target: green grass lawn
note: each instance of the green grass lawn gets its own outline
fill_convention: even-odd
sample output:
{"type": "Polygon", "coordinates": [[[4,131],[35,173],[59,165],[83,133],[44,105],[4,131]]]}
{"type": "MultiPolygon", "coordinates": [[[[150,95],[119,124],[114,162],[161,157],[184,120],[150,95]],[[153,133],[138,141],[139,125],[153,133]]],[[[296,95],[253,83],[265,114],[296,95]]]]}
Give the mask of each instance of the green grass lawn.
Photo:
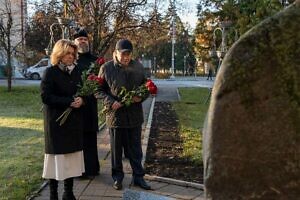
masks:
{"type": "MultiPolygon", "coordinates": [[[[13,199],[23,199],[31,193],[40,187],[43,180],[41,177],[42,173],[44,150],[43,120],[41,111],[40,110],[42,105],[39,92],[39,86],[34,87],[13,87],[12,92],[7,92],[6,87],[0,87],[0,200],[13,199]]],[[[102,109],[100,104],[99,109],[102,109]]]]}
{"type": "Polygon", "coordinates": [[[179,91],[182,100],[173,104],[179,119],[180,133],[182,138],[184,142],[184,156],[192,160],[197,163],[202,163],[202,130],[205,118],[208,108],[208,103],[206,104],[204,103],[209,93],[209,90],[205,88],[180,88],[179,91]]]}
{"type": "Polygon", "coordinates": [[[0,87],[0,186],[0,199],[23,199],[34,190],[38,188],[42,181],[41,176],[43,161],[44,144],[42,128],[42,113],[40,112],[41,104],[38,87],[13,87],[12,92],[7,92],[6,87],[0,87]]]}

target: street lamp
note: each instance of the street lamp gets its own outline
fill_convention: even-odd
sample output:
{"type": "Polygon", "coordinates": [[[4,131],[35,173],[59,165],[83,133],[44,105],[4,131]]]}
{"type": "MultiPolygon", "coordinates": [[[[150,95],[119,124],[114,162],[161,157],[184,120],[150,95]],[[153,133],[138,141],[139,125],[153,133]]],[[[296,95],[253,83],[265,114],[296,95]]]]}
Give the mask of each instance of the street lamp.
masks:
{"type": "MultiPolygon", "coordinates": [[[[216,73],[220,66],[225,55],[228,49],[227,42],[227,35],[228,29],[232,24],[232,22],[230,21],[222,21],[220,22],[219,23],[219,27],[215,28],[213,32],[213,42],[214,42],[212,50],[209,53],[211,57],[213,57],[217,56],[219,60],[218,65],[215,71],[216,73]],[[216,44],[216,32],[219,31],[220,31],[222,40],[221,39],[221,44],[217,49],[216,44]]],[[[237,31],[235,31],[235,40],[237,40],[237,31]]]]}
{"type": "Polygon", "coordinates": [[[154,56],[154,68],[153,71],[154,69],[154,74],[156,74],[156,56],[154,56]]]}
{"type": "Polygon", "coordinates": [[[175,51],[176,35],[176,29],[175,12],[175,0],[173,0],[172,17],[172,60],[171,58],[172,65],[171,69],[172,73],[170,78],[175,78],[175,51]]]}
{"type": "Polygon", "coordinates": [[[183,74],[185,77],[186,71],[186,55],[184,55],[184,70],[183,74]]]}
{"type": "Polygon", "coordinates": [[[77,26],[75,22],[75,21],[72,20],[67,18],[57,17],[56,16],[57,22],[51,24],[50,29],[50,40],[48,45],[46,49],[45,50],[46,55],[50,56],[49,55],[51,54],[52,48],[55,42],[54,35],[53,27],[58,26],[61,30],[62,35],[61,36],[62,39],[69,39],[71,35],[71,28],[76,28],[77,26]]]}

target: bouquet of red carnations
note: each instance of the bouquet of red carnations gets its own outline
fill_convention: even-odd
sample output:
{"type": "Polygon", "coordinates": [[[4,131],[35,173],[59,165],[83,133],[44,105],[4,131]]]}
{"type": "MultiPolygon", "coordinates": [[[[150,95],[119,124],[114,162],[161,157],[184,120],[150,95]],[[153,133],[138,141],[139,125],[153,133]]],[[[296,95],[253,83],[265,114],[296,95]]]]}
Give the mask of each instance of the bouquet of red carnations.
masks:
{"type": "Polygon", "coordinates": [[[87,72],[89,74],[98,74],[101,66],[102,65],[105,63],[105,59],[103,57],[99,57],[95,62],[94,64],[93,62],[87,72]]]}
{"type": "MultiPolygon", "coordinates": [[[[157,87],[150,78],[149,78],[145,84],[143,84],[136,89],[129,91],[124,87],[121,87],[121,90],[118,96],[121,100],[121,103],[126,106],[130,106],[133,102],[134,104],[133,97],[136,96],[142,98],[146,96],[148,92],[152,95],[156,95],[157,93],[157,87]]],[[[109,110],[105,105],[101,112],[102,114],[106,114],[109,110]]]]}
{"type": "MultiPolygon", "coordinates": [[[[95,75],[96,74],[88,74],[88,72],[84,71],[82,74],[82,84],[80,85],[78,90],[74,96],[75,97],[79,97],[88,96],[96,93],[98,89],[98,87],[104,83],[104,79],[95,75]]],[[[64,124],[67,119],[73,108],[72,107],[68,107],[56,120],[57,123],[58,121],[60,126],[64,124]]]]}
{"type": "Polygon", "coordinates": [[[148,92],[152,95],[156,95],[157,93],[157,87],[153,82],[151,79],[148,79],[146,83],[140,86],[135,90],[129,91],[127,91],[125,87],[122,87],[121,91],[119,95],[121,98],[121,103],[125,105],[125,106],[129,106],[130,104],[134,103],[133,98],[135,96],[143,98],[148,92]]]}

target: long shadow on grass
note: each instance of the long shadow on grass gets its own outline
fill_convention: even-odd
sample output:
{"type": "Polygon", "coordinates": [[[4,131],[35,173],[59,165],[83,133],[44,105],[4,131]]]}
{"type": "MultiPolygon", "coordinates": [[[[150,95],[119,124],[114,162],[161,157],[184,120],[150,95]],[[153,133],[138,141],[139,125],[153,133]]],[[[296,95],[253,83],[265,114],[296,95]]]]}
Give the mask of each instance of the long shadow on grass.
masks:
{"type": "Polygon", "coordinates": [[[9,144],[7,143],[14,139],[15,144],[16,144],[20,143],[22,139],[27,139],[31,137],[38,138],[43,137],[43,131],[35,129],[25,128],[17,128],[0,126],[0,145],[5,144],[9,144]]]}
{"type": "Polygon", "coordinates": [[[42,131],[37,130],[28,128],[16,128],[6,127],[0,126],[0,186],[1,184],[0,193],[0,199],[22,199],[32,192],[38,188],[42,180],[41,179],[43,161],[44,151],[44,142],[43,135],[42,131]]]}

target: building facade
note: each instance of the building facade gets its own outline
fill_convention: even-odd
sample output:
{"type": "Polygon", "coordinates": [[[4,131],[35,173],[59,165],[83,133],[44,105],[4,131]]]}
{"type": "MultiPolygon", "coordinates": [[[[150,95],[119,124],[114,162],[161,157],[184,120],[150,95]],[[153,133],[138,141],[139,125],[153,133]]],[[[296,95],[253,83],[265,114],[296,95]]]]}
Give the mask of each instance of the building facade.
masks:
{"type": "Polygon", "coordinates": [[[11,37],[11,42],[12,48],[24,48],[25,46],[25,35],[27,20],[27,0],[0,0],[0,6],[1,22],[6,29],[6,25],[8,16],[7,12],[11,11],[12,20],[11,37]]]}

